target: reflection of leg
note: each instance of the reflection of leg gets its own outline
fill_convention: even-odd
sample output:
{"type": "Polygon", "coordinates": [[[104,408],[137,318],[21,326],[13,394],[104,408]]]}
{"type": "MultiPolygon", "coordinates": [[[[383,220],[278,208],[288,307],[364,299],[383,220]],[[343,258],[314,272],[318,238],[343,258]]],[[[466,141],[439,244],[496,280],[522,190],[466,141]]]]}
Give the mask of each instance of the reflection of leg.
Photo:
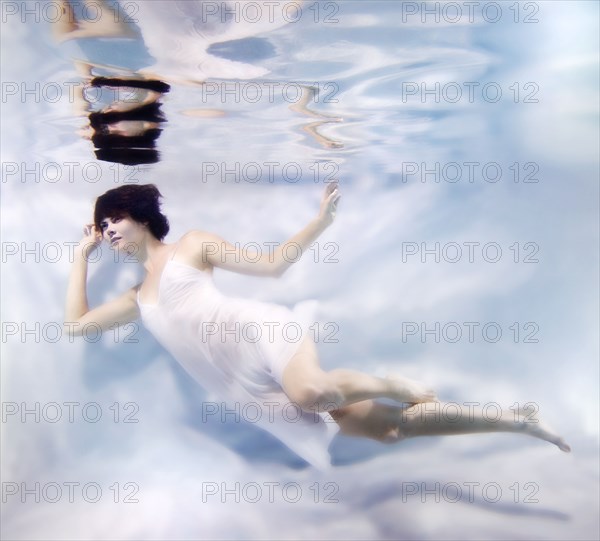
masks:
{"type": "Polygon", "coordinates": [[[72,39],[86,37],[128,37],[133,38],[137,35],[125,20],[126,16],[123,13],[116,11],[103,0],[83,0],[83,12],[88,17],[76,21],[72,8],[67,0],[62,0],[63,11],[62,22],[69,25],[59,29],[55,29],[55,36],[61,41],[68,39],[72,39]]]}
{"type": "Polygon", "coordinates": [[[337,140],[332,139],[320,133],[317,128],[324,124],[329,123],[321,121],[311,123],[303,127],[304,131],[305,131],[311,136],[320,144],[327,148],[343,148],[343,143],[337,140]]]}
{"type": "Polygon", "coordinates": [[[126,21],[126,15],[110,7],[105,0],[84,0],[84,8],[89,10],[90,13],[95,14],[90,17],[90,20],[82,21],[81,28],[87,32],[89,36],[120,37],[136,37],[135,33],[126,21]]]}
{"type": "Polygon", "coordinates": [[[338,122],[343,120],[339,117],[325,114],[309,109],[309,103],[314,103],[318,93],[318,89],[304,85],[300,85],[302,92],[299,100],[289,106],[291,110],[320,120],[306,125],[302,128],[320,144],[328,148],[340,148],[344,145],[339,141],[335,140],[321,134],[317,129],[325,123],[338,122]]]}
{"type": "Polygon", "coordinates": [[[335,122],[341,122],[342,118],[335,116],[317,112],[308,108],[309,103],[315,102],[315,99],[318,95],[318,89],[304,85],[300,85],[302,92],[300,98],[289,106],[290,110],[312,117],[335,122]]]}
{"type": "Polygon", "coordinates": [[[54,39],[61,42],[71,38],[70,34],[78,28],[72,7],[68,0],[59,0],[58,4],[62,12],[58,19],[52,19],[52,24],[51,26],[54,39]]]}
{"type": "Polygon", "coordinates": [[[505,410],[486,411],[479,407],[466,407],[453,403],[437,403],[419,404],[399,410],[399,420],[400,438],[406,438],[420,436],[465,434],[491,432],[508,432],[521,433],[553,443],[564,451],[570,451],[570,447],[556,434],[543,424],[539,422],[532,422],[518,412],[505,410]]]}

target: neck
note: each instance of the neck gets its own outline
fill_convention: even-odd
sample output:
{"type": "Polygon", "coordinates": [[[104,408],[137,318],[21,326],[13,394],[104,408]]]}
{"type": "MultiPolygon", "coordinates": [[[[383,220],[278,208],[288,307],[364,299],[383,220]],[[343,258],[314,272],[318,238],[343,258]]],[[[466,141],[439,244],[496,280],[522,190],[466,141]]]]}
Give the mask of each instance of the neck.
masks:
{"type": "Polygon", "coordinates": [[[167,245],[150,234],[148,234],[143,244],[139,246],[138,252],[134,255],[147,271],[152,271],[157,267],[157,263],[161,258],[167,245]]]}

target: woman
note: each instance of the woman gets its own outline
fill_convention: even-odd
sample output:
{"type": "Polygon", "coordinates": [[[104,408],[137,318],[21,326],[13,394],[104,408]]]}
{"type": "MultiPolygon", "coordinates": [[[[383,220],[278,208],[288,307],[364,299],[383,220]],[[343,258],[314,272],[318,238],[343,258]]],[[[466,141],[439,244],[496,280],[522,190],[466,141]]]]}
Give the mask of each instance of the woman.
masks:
{"type": "Polygon", "coordinates": [[[66,299],[66,321],[72,334],[79,335],[85,324],[93,322],[104,330],[140,318],[158,340],[202,386],[220,395],[228,404],[253,405],[258,425],[272,433],[309,462],[318,467],[326,467],[330,462],[327,448],[338,431],[348,435],[367,437],[383,442],[393,442],[414,436],[496,432],[521,432],[554,443],[563,451],[571,450],[561,438],[522,411],[503,411],[492,418],[480,409],[452,404],[452,415],[444,415],[444,404],[438,402],[434,392],[414,381],[397,376],[380,378],[345,369],[321,370],[314,341],[307,331],[298,342],[289,341],[280,333],[262,332],[260,340],[250,340],[231,333],[237,324],[256,324],[277,329],[279,325],[295,322],[296,313],[274,304],[224,296],[214,285],[211,275],[215,267],[246,274],[279,277],[292,263],[283,256],[287,243],[294,243],[303,253],[333,221],[340,195],[337,183],[328,184],[322,199],[318,216],[301,231],[271,254],[257,258],[235,247],[215,234],[197,230],[188,231],[173,245],[162,242],[169,230],[168,220],[160,211],[160,193],[154,185],[128,185],[110,190],[96,200],[93,223],[84,228],[85,235],[77,247],[66,299]],[[87,258],[103,240],[142,263],[146,271],[144,280],[115,299],[93,309],[89,308],[86,297],[87,258]],[[404,407],[374,402],[375,398],[387,398],[403,403],[404,407]],[[214,332],[225,327],[231,332],[214,332]]]}

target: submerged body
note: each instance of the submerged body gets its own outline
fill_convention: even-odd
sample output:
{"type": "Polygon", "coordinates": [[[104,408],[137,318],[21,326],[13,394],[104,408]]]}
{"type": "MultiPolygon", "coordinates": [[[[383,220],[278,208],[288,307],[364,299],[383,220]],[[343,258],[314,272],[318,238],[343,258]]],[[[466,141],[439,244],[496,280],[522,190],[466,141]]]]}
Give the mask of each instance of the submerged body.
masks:
{"type": "Polygon", "coordinates": [[[312,465],[323,469],[331,464],[328,447],[337,432],[391,443],[418,436],[503,432],[521,433],[550,442],[567,452],[571,449],[558,434],[524,412],[502,411],[499,418],[490,420],[482,409],[454,405],[458,419],[430,414],[444,408],[433,390],[418,382],[396,375],[383,378],[344,368],[326,371],[321,368],[315,344],[308,332],[311,322],[310,303],[297,305],[292,312],[284,306],[223,295],[213,284],[212,271],[214,267],[250,275],[280,277],[293,262],[284,256],[290,245],[304,253],[333,221],[340,196],[336,182],[326,186],[318,216],[288,241],[276,249],[273,256],[250,254],[214,234],[197,230],[186,232],[175,245],[162,242],[169,230],[168,220],[159,210],[160,191],[153,185],[126,185],[109,191],[97,199],[93,223],[84,228],[85,236],[77,247],[66,299],[67,332],[76,335],[92,321],[103,330],[141,318],[150,331],[196,381],[226,403],[229,411],[250,405],[255,411],[256,424],[267,430],[312,465]],[[103,240],[141,262],[147,272],[143,281],[116,298],[93,309],[86,302],[87,257],[103,240]],[[379,403],[377,398],[391,399],[404,406],[379,403]],[[290,325],[300,335],[283,332],[290,325]]]}

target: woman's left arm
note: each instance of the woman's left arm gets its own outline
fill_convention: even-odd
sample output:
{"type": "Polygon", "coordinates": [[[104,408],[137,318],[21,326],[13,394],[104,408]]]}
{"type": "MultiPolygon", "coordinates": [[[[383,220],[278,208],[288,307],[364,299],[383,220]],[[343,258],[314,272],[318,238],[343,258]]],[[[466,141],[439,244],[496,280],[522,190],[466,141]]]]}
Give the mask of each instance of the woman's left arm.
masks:
{"type": "Polygon", "coordinates": [[[275,275],[280,276],[309,249],[312,244],[335,219],[337,204],[341,196],[337,182],[328,184],[322,199],[320,210],[318,217],[314,219],[302,230],[280,246],[275,251],[276,271],[275,275]],[[293,260],[288,254],[295,254],[293,260]]]}
{"type": "Polygon", "coordinates": [[[243,248],[239,248],[218,236],[211,233],[200,231],[190,231],[184,237],[190,244],[192,252],[196,252],[196,263],[205,265],[208,261],[211,265],[235,272],[246,274],[261,276],[279,277],[309,249],[311,245],[333,221],[335,217],[337,203],[341,196],[336,182],[328,184],[322,199],[319,215],[298,233],[268,254],[256,255],[243,248]]]}

